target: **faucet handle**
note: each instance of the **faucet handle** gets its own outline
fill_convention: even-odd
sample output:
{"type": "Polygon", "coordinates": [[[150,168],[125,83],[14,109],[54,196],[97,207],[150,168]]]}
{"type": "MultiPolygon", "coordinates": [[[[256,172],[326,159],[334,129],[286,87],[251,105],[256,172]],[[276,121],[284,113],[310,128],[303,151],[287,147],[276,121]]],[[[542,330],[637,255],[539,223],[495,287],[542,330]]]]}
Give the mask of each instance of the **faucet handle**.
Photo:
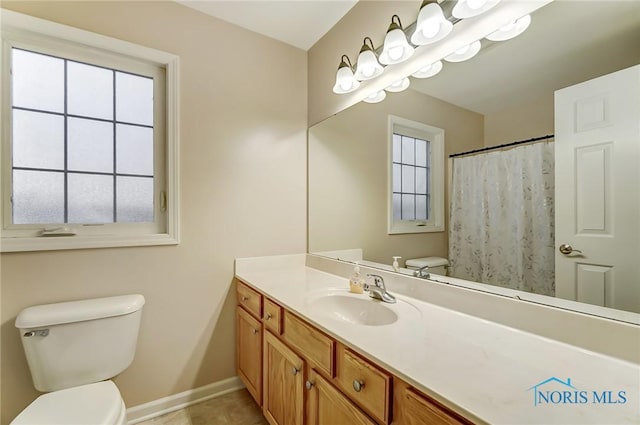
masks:
{"type": "Polygon", "coordinates": [[[367,277],[369,277],[373,278],[373,282],[374,286],[384,289],[385,287],[384,280],[382,276],[375,274],[367,274],[367,277]]]}

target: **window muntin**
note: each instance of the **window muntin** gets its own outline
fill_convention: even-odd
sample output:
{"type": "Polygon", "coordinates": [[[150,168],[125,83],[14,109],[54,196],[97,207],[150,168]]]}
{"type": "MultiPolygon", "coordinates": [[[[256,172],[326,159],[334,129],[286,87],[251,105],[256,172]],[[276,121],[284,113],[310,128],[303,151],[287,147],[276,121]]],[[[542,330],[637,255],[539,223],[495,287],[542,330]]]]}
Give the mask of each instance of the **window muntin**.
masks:
{"type": "Polygon", "coordinates": [[[388,234],[444,231],[444,146],[444,130],[395,116],[389,116],[389,187],[388,234]]]}
{"type": "Polygon", "coordinates": [[[153,186],[153,78],[13,47],[12,52],[12,80],[15,94],[12,98],[13,136],[12,150],[13,154],[12,224],[88,223],[95,224],[133,221],[153,222],[153,186]],[[53,75],[43,75],[33,69],[40,67],[53,70],[53,75]],[[42,97],[39,90],[49,93],[52,97],[42,97]],[[118,204],[121,200],[126,203],[121,208],[118,204]]]}

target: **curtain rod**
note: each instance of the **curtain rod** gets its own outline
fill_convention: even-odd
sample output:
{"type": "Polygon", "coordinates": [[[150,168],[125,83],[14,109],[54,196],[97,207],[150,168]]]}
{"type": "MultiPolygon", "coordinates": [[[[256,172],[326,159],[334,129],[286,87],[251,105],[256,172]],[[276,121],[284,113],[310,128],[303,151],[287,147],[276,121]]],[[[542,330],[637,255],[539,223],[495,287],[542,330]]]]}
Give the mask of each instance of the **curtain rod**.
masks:
{"type": "Polygon", "coordinates": [[[523,140],[509,143],[496,146],[481,148],[469,151],[459,153],[451,154],[449,155],[449,159],[450,158],[472,154],[487,151],[494,150],[517,145],[522,144],[553,138],[555,136],[552,134],[544,136],[523,140]]]}

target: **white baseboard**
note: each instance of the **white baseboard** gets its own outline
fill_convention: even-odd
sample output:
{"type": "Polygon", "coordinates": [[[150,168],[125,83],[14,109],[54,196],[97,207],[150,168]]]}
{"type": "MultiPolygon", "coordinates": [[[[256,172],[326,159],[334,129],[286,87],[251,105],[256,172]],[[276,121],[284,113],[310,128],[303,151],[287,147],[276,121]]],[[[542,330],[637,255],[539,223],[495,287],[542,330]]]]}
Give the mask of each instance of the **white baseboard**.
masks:
{"type": "Polygon", "coordinates": [[[163,415],[209,399],[211,399],[245,387],[241,380],[236,376],[204,386],[166,397],[126,409],[127,424],[131,425],[163,415]]]}

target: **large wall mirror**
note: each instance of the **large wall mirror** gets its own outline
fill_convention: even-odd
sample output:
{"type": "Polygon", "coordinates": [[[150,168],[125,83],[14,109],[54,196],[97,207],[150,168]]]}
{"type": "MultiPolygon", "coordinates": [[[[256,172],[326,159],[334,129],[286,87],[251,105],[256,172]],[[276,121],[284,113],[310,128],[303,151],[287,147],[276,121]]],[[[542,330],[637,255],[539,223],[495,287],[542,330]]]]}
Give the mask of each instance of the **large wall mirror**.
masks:
{"type": "MultiPolygon", "coordinates": [[[[451,192],[459,157],[451,159],[449,155],[554,134],[554,93],[558,90],[637,65],[640,61],[640,3],[625,1],[555,1],[533,12],[531,27],[517,38],[503,42],[483,42],[483,49],[471,60],[459,63],[446,63],[438,75],[425,79],[411,79],[411,86],[402,93],[389,93],[383,102],[375,104],[357,103],[309,129],[309,252],[353,261],[361,252],[363,262],[390,270],[393,256],[400,256],[400,267],[404,267],[406,260],[427,257],[442,257],[451,260],[450,277],[471,280],[464,271],[466,259],[451,251],[452,237],[451,206],[459,194],[451,192]],[[390,115],[444,130],[444,231],[429,231],[397,234],[389,231],[390,172],[393,147],[389,141],[390,115]]],[[[479,277],[477,288],[498,293],[514,290],[530,293],[533,300],[640,324],[640,237],[640,220],[637,203],[630,211],[631,227],[636,243],[615,248],[633,263],[632,274],[624,278],[627,294],[624,301],[615,301],[610,294],[600,294],[613,275],[589,268],[587,279],[603,280],[589,299],[582,299],[574,292],[561,290],[563,279],[576,279],[554,276],[553,263],[561,241],[557,240],[563,230],[554,224],[555,203],[552,177],[549,195],[540,199],[551,221],[534,232],[548,236],[542,247],[533,249],[545,252],[532,271],[551,280],[544,284],[525,285],[514,280],[498,283],[479,277]],[[537,269],[541,263],[551,267],[547,274],[537,269]]],[[[554,174],[554,138],[521,146],[550,146],[531,167],[536,174],[554,174]]],[[[612,196],[619,198],[640,193],[640,175],[637,171],[621,179],[616,177],[612,196]]],[[[495,253],[496,259],[519,250],[524,243],[515,232],[495,253]]],[[[489,234],[505,231],[498,219],[493,225],[482,224],[479,231],[489,234]]],[[[502,161],[516,161],[507,156],[512,149],[490,150],[490,155],[503,156],[502,161]]],[[[498,179],[502,171],[495,165],[488,165],[498,179]]],[[[566,258],[580,257],[579,246],[573,245],[575,251],[566,258]]],[[[464,197],[473,196],[467,187],[464,197]]],[[[640,136],[636,135],[635,143],[640,144],[640,136]]],[[[448,279],[454,285],[459,279],[448,279]]]]}

